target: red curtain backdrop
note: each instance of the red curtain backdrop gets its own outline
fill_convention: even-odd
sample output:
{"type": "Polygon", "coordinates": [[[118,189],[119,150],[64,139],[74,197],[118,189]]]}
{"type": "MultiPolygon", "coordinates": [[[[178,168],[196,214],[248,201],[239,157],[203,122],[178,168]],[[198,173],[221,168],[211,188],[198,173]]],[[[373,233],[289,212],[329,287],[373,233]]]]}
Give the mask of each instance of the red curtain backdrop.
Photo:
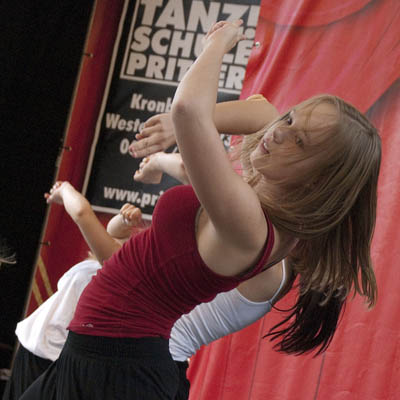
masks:
{"type": "MultiPolygon", "coordinates": [[[[379,210],[372,254],[378,282],[379,297],[377,306],[370,312],[358,297],[349,303],[336,335],[326,354],[315,358],[308,356],[289,356],[273,352],[271,343],[262,337],[280,317],[276,310],[262,320],[242,331],[222,339],[204,348],[191,360],[189,374],[192,385],[191,400],[236,400],[240,399],[267,400],[379,400],[400,399],[400,360],[399,347],[400,325],[398,314],[400,307],[400,296],[397,287],[400,278],[399,265],[400,249],[396,242],[400,237],[400,228],[396,216],[400,211],[400,163],[398,155],[400,150],[400,79],[400,2],[393,0],[370,1],[366,0],[345,0],[338,2],[327,0],[266,0],[261,2],[260,16],[255,39],[257,43],[249,60],[242,95],[243,99],[254,93],[262,93],[282,111],[310,96],[321,93],[331,93],[340,96],[368,114],[380,131],[383,142],[383,156],[379,188],[379,210]]],[[[280,309],[292,304],[289,297],[277,304],[280,309]]]]}

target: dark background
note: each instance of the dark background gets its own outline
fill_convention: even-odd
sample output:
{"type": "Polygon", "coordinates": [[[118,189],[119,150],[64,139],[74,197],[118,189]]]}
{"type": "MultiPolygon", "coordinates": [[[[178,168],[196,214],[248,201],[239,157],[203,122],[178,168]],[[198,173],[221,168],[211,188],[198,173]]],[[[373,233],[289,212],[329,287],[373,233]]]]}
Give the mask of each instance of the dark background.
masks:
{"type": "MultiPolygon", "coordinates": [[[[17,255],[17,265],[3,265],[0,271],[0,369],[10,367],[15,341],[15,324],[22,318],[46,216],[46,204],[42,195],[51,185],[56,172],[56,163],[62,144],[74,87],[77,77],[94,1],[83,0],[77,1],[68,0],[56,1],[43,0],[39,2],[32,0],[19,0],[15,2],[0,1],[0,180],[1,184],[0,203],[0,236],[17,255]]],[[[0,380],[0,396],[6,383],[0,380]]]]}

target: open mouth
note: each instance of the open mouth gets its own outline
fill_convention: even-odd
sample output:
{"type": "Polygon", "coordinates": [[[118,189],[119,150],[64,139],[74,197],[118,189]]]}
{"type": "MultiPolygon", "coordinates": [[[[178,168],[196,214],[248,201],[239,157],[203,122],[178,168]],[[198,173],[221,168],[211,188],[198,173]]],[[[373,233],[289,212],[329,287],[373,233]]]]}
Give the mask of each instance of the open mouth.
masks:
{"type": "Polygon", "coordinates": [[[270,154],[269,149],[268,151],[267,143],[264,141],[262,141],[262,147],[264,151],[266,154],[270,154]]]}

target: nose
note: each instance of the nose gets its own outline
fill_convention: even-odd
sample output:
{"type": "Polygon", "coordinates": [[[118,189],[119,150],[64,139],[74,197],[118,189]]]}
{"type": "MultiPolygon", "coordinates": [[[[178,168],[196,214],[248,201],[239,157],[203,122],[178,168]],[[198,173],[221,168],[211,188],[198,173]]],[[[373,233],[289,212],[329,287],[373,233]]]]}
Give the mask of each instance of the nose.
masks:
{"type": "Polygon", "coordinates": [[[284,143],[291,133],[291,130],[285,127],[279,126],[274,130],[273,135],[273,139],[275,143],[280,144],[284,143]]]}

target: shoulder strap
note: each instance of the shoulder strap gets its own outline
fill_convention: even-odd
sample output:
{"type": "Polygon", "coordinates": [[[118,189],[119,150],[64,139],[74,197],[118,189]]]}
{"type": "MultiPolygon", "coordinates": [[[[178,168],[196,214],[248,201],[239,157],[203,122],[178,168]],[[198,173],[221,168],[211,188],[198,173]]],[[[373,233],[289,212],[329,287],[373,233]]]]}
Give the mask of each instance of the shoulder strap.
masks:
{"type": "Polygon", "coordinates": [[[282,279],[279,287],[275,293],[269,301],[272,303],[273,303],[276,297],[277,297],[281,290],[284,285],[286,278],[286,266],[284,258],[282,261],[282,279]]]}

